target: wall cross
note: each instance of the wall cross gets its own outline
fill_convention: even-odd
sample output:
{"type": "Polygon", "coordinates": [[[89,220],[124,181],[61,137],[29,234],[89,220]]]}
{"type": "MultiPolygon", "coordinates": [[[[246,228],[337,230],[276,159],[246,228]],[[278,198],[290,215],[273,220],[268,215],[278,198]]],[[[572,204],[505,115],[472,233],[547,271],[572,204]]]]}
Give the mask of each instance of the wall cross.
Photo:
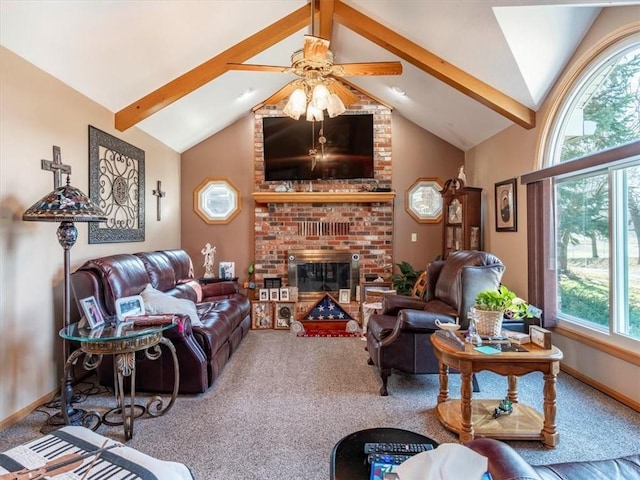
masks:
{"type": "Polygon", "coordinates": [[[53,161],[42,159],[41,162],[41,169],[48,171],[52,171],[54,174],[54,190],[62,185],[62,173],[71,174],[71,166],[62,163],[61,158],[61,151],[59,146],[53,146],[53,161]]]}
{"type": "Polygon", "coordinates": [[[161,221],[161,199],[166,196],[166,192],[162,191],[161,188],[161,182],[159,179],[157,182],[157,189],[153,190],[153,195],[157,197],[157,221],[161,221]]]}

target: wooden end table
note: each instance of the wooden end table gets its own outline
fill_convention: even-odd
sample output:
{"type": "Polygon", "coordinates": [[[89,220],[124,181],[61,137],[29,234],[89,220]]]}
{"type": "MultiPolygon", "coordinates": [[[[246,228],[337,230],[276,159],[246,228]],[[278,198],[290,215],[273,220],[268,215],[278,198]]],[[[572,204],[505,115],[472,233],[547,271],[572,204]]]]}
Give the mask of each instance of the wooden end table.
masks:
{"type": "Polygon", "coordinates": [[[459,434],[460,443],[467,443],[476,437],[516,440],[539,440],[548,447],[555,447],[559,442],[559,435],[556,425],[556,381],[563,353],[556,347],[546,350],[531,344],[523,345],[525,352],[514,352],[506,351],[494,354],[487,354],[476,351],[473,345],[466,343],[463,350],[458,348],[435,333],[430,337],[439,363],[439,375],[440,387],[436,409],[438,418],[445,427],[459,434]],[[472,401],[472,374],[484,370],[508,377],[507,397],[513,404],[513,413],[495,418],[492,413],[502,399],[484,399],[472,401]],[[532,407],[518,402],[517,377],[533,372],[542,372],[544,380],[543,395],[544,401],[542,414],[532,407]],[[448,368],[455,368],[461,372],[461,399],[450,399],[448,388],[448,368]]]}

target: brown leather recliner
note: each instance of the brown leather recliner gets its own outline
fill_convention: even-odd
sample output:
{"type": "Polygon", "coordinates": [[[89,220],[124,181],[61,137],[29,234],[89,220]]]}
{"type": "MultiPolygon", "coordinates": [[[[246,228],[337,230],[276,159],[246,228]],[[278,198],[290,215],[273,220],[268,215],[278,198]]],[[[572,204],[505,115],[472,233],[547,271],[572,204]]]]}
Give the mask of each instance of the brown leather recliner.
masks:
{"type": "Polygon", "coordinates": [[[434,261],[427,266],[427,279],[428,285],[423,299],[394,295],[383,296],[382,312],[371,316],[367,329],[367,349],[370,355],[369,364],[375,365],[379,368],[382,384],[379,395],[388,396],[387,381],[393,369],[412,374],[438,373],[438,362],[433,352],[429,336],[439,328],[435,325],[435,320],[452,323],[459,322],[463,330],[468,326],[468,313],[480,291],[499,287],[505,267],[499,259],[490,253],[479,251],[456,251],[443,261],[434,261]]]}

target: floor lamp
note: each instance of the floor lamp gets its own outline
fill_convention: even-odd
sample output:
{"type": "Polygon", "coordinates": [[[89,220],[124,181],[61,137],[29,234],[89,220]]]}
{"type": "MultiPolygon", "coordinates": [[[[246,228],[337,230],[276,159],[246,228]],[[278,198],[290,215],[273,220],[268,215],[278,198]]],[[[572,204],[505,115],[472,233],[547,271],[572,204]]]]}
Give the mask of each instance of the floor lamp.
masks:
{"type": "MultiPolygon", "coordinates": [[[[22,219],[26,221],[61,222],[57,230],[58,241],[64,251],[63,317],[64,327],[70,325],[70,250],[77,240],[78,232],[73,222],[103,222],[107,220],[102,210],[93,203],[84,193],[69,184],[69,175],[67,175],[66,185],[58,186],[24,212],[22,219]]],[[[66,401],[68,418],[71,424],[77,424],[82,422],[85,412],[79,409],[75,409],[72,404],[73,390],[71,369],[67,369],[65,380],[65,385],[61,392],[66,401]]],[[[65,424],[63,411],[51,418],[50,423],[56,425],[65,424]]],[[[67,344],[63,338],[63,355],[66,360],[67,344]]]]}

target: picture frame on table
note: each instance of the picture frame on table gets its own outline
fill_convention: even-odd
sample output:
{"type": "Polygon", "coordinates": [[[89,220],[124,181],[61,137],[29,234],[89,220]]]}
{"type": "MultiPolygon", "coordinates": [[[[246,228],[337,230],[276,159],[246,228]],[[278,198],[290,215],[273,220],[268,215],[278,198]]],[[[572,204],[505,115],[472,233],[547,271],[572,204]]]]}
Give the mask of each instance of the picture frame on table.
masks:
{"type": "Polygon", "coordinates": [[[271,302],[257,301],[251,301],[251,329],[258,330],[273,329],[273,317],[272,313],[271,302]]]}
{"type": "Polygon", "coordinates": [[[495,219],[497,232],[517,232],[517,181],[515,177],[495,184],[495,219]]]}
{"type": "Polygon", "coordinates": [[[145,315],[144,299],[139,295],[123,297],[116,300],[115,305],[115,311],[118,322],[121,322],[125,320],[127,316],[138,315],[145,315]]]}
{"type": "Polygon", "coordinates": [[[261,289],[259,289],[259,301],[268,301],[269,299],[269,289],[263,288],[261,289]]]}
{"type": "Polygon", "coordinates": [[[269,299],[272,301],[279,301],[280,299],[279,295],[280,293],[280,289],[278,288],[273,288],[269,289],[269,299]]]}
{"type": "Polygon", "coordinates": [[[99,308],[96,300],[94,296],[90,296],[82,299],[80,301],[81,306],[89,328],[92,329],[102,326],[105,322],[104,318],[99,308]]]}
{"type": "Polygon", "coordinates": [[[291,325],[295,320],[295,302],[278,302],[275,304],[274,325],[274,329],[289,329],[291,325]]]}
{"type": "Polygon", "coordinates": [[[349,289],[339,289],[339,297],[338,301],[342,304],[346,304],[350,303],[351,298],[351,290],[349,289]]]}
{"type": "Polygon", "coordinates": [[[232,280],[235,276],[235,262],[231,262],[221,261],[219,264],[219,278],[227,280],[232,280]]]}
{"type": "Polygon", "coordinates": [[[279,300],[284,302],[288,302],[290,300],[289,295],[289,289],[285,287],[284,288],[280,288],[280,296],[279,300]]]}

